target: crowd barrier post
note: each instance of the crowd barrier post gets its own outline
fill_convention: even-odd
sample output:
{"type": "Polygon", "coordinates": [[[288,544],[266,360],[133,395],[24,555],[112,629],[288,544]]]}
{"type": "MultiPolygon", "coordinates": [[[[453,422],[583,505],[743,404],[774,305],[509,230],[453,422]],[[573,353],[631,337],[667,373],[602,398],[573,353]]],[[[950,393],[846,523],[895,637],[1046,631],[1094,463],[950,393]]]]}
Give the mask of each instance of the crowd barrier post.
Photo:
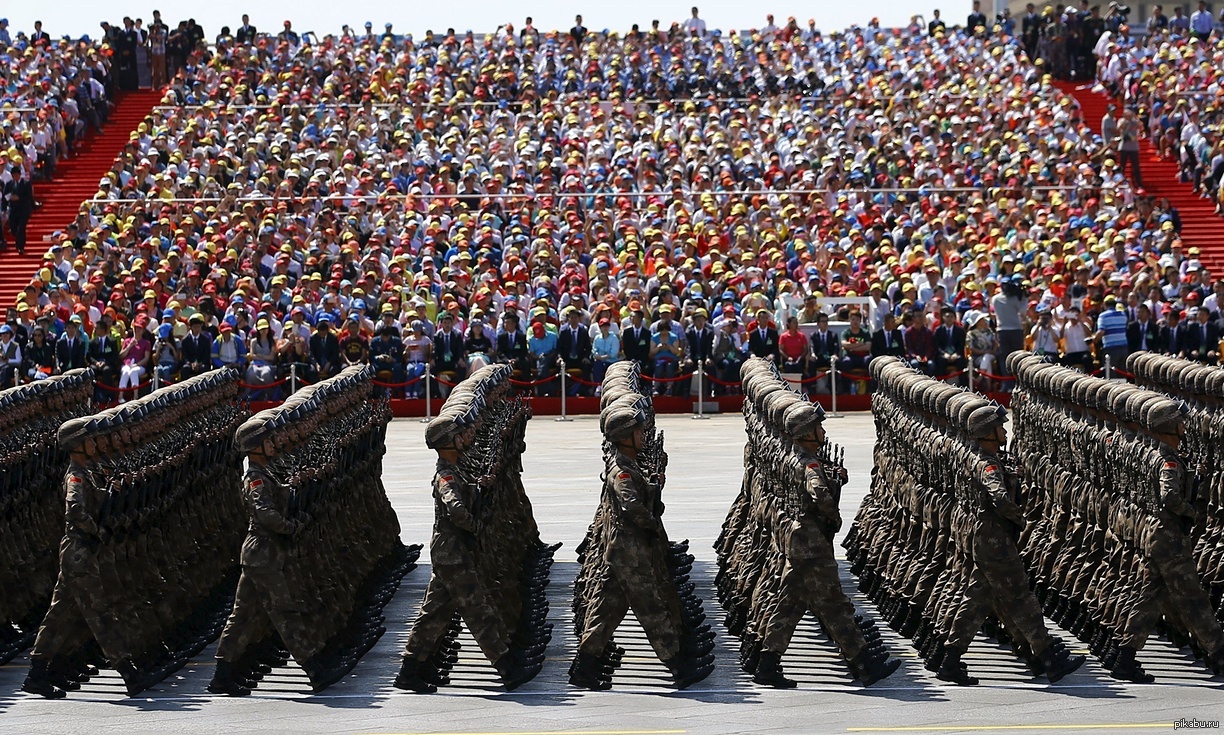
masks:
{"type": "Polygon", "coordinates": [[[290,363],[290,395],[297,393],[297,363],[290,363]]]}
{"type": "Polygon", "coordinates": [[[967,383],[969,392],[974,392],[974,382],[975,384],[974,375],[974,365],[971,356],[967,361],[967,366],[966,370],[967,374],[967,383]]]}
{"type": "Polygon", "coordinates": [[[838,395],[837,380],[838,369],[835,360],[831,360],[829,369],[830,379],[831,411],[829,417],[840,418],[841,416],[838,412],[837,404],[838,402],[837,393],[838,395]]]}
{"type": "Polygon", "coordinates": [[[427,362],[424,375],[425,387],[425,399],[426,403],[425,412],[425,417],[421,419],[421,423],[429,423],[432,418],[431,412],[432,392],[431,365],[427,362]]]}
{"type": "Polygon", "coordinates": [[[557,422],[568,422],[572,421],[567,414],[567,383],[568,371],[563,361],[560,365],[559,375],[560,373],[560,382],[561,415],[554,420],[557,422]]]}
{"type": "Polygon", "coordinates": [[[708,420],[708,417],[704,415],[704,367],[703,362],[699,360],[697,364],[697,374],[698,390],[697,409],[692,418],[696,420],[708,420]]]}
{"type": "Polygon", "coordinates": [[[1113,380],[1112,359],[1110,354],[1106,354],[1104,362],[1104,378],[1107,380],[1113,380]]]}
{"type": "Polygon", "coordinates": [[[152,389],[155,393],[160,387],[160,373],[157,366],[155,364],[152,374],[152,389]]]}

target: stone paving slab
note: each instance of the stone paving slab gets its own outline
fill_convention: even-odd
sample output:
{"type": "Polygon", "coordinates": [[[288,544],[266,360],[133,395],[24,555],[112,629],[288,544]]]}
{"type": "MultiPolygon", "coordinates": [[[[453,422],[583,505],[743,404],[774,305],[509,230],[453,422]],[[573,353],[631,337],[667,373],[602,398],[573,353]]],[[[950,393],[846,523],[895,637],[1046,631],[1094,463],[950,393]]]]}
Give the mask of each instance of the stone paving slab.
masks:
{"type": "MultiPolygon", "coordinates": [[[[914,650],[885,628],[885,641],[904,661],[897,674],[867,691],[852,683],[843,663],[812,621],[802,625],[783,663],[800,688],[782,692],[757,687],[736,667],[738,643],[724,633],[713,589],[714,555],[711,545],[741,482],[744,435],[741,417],[732,414],[701,421],[682,416],[659,416],[669,453],[665,520],[671,538],[689,538],[697,561],[691,574],[718,633],[716,671],[709,679],[684,692],[674,692],[632,617],[616,637],[629,651],[612,691],[595,693],[573,690],[564,681],[575,646],[569,609],[576,548],[598,503],[601,463],[598,422],[590,416],[563,423],[541,416],[529,424],[524,479],[545,541],[562,541],[549,590],[554,636],[541,677],[515,692],[506,694],[466,633],[451,687],[428,697],[401,692],[390,686],[428,577],[428,549],[386,610],[388,632],[346,680],[313,696],[299,670],[273,674],[250,698],[236,699],[210,696],[204,689],[212,673],[211,649],[174,677],[136,700],[124,698],[118,677],[108,672],[64,700],[50,702],[18,692],[28,659],[0,668],[0,733],[396,733],[632,735],[677,735],[681,733],[1090,732],[1112,733],[1170,731],[1176,719],[1224,720],[1224,688],[1200,664],[1158,639],[1140,657],[1159,683],[1146,686],[1116,683],[1093,662],[1053,687],[1034,679],[1011,654],[980,640],[966,658],[983,685],[964,689],[940,683],[924,670],[914,650]]],[[[383,481],[402,522],[405,543],[426,543],[432,526],[432,455],[424,448],[422,423],[408,419],[392,422],[383,481]]],[[[827,421],[830,437],[845,447],[850,480],[842,495],[846,529],[869,484],[874,427],[870,414],[850,414],[827,421]]],[[[874,607],[855,591],[851,596],[861,612],[874,616],[874,607]]],[[[843,586],[854,591],[853,580],[843,566],[843,586]]]]}

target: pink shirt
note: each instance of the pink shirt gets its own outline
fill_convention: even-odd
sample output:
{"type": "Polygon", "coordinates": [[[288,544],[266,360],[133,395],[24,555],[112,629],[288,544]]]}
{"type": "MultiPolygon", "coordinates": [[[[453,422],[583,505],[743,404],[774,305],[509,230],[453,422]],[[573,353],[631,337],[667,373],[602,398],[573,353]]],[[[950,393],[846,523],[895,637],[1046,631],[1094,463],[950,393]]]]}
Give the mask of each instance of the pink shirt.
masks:
{"type": "Polygon", "coordinates": [[[125,348],[129,348],[128,354],[124,361],[125,365],[132,365],[141,364],[151,351],[151,344],[147,338],[128,338],[125,344],[125,348]]]}

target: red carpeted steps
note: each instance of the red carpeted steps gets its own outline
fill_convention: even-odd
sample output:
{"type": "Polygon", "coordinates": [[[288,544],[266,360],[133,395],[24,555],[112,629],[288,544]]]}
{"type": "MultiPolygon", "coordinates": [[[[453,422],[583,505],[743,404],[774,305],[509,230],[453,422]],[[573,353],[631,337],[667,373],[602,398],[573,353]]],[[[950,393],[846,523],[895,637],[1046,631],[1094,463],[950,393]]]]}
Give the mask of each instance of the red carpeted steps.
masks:
{"type": "MultiPolygon", "coordinates": [[[[1214,275],[1224,274],[1224,219],[1215,214],[1215,204],[1209,199],[1204,199],[1195,194],[1192,184],[1180,182],[1177,162],[1159,158],[1150,142],[1144,138],[1141,142],[1140,162],[1144,188],[1151,195],[1167,198],[1178,211],[1182,221],[1181,235],[1186,248],[1197,247],[1201,250],[1200,259],[1206,268],[1214,275]]],[[[1057,86],[1078,101],[1086,122],[1093,131],[1099,133],[1101,120],[1111,99],[1105,94],[1079,83],[1061,82],[1057,86]]]]}
{"type": "Polygon", "coordinates": [[[161,91],[142,90],[121,94],[108,122],[100,134],[88,136],[70,158],[60,161],[53,181],[35,183],[35,196],[42,206],[36,210],[28,226],[25,256],[17,254],[9,234],[9,246],[0,256],[0,308],[7,308],[36,273],[49,246],[43,238],[62,229],[75,218],[83,201],[92,198],[98,190],[98,182],[111,167],[116,156],[127,143],[131,134],[162,98],[161,91]]]}

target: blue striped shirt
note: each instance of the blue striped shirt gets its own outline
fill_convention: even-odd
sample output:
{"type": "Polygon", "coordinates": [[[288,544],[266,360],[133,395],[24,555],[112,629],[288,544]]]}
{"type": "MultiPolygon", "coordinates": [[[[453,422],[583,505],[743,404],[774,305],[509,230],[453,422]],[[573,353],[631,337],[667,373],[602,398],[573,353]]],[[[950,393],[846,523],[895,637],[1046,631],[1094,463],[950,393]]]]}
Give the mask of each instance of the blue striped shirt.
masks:
{"type": "Polygon", "coordinates": [[[1098,317],[1097,328],[1102,334],[1102,345],[1104,349],[1123,347],[1127,346],[1127,328],[1128,320],[1125,312],[1114,309],[1102,312],[1098,317]]]}

